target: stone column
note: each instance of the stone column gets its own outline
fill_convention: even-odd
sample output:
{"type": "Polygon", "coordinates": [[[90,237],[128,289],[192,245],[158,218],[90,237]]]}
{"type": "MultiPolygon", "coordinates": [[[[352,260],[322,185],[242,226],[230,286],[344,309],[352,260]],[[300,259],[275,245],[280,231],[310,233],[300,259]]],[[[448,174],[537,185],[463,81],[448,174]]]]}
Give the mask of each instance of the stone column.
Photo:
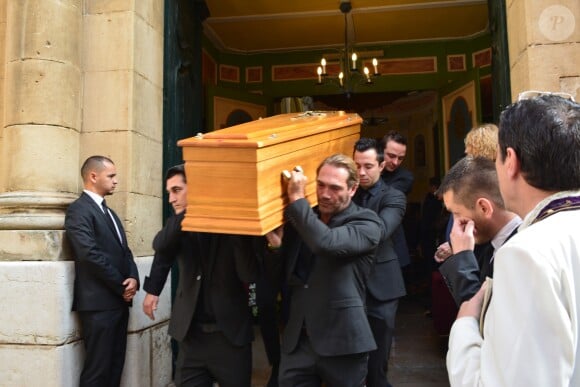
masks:
{"type": "MultiPolygon", "coordinates": [[[[162,225],[161,201],[162,183],[163,56],[163,19],[164,1],[156,0],[117,1],[85,0],[83,23],[83,108],[80,150],[81,160],[93,154],[103,154],[110,157],[116,164],[119,181],[116,191],[107,201],[124,222],[128,241],[135,257],[142,284],[150,269],[153,237],[162,225]]],[[[137,293],[130,314],[126,362],[122,382],[122,386],[166,386],[171,380],[171,353],[167,328],[170,310],[170,279],[162,293],[155,322],[142,313],[143,290],[137,293]]]]}
{"type": "Polygon", "coordinates": [[[80,43],[78,37],[82,31],[82,0],[6,0],[1,3],[6,22],[2,42],[3,90],[4,94],[1,149],[0,236],[0,300],[4,313],[0,335],[0,380],[7,385],[64,385],[78,377],[78,369],[68,366],[82,355],[77,325],[71,312],[73,267],[71,262],[63,262],[69,256],[63,246],[65,208],[77,195],[82,92],[80,43]]]}
{"type": "Polygon", "coordinates": [[[6,165],[2,163],[3,159],[2,154],[3,145],[4,111],[4,96],[5,74],[5,68],[6,26],[6,0],[0,0],[0,193],[4,191],[4,177],[6,174],[6,165]]]}
{"type": "MultiPolygon", "coordinates": [[[[0,96],[0,108],[5,112],[0,117],[0,301],[3,311],[0,333],[0,384],[12,386],[72,386],[77,384],[84,356],[81,333],[76,313],[71,312],[74,275],[73,257],[64,240],[64,216],[67,205],[77,197],[81,189],[79,165],[88,155],[99,154],[111,157],[116,163],[120,181],[118,189],[109,204],[121,217],[142,278],[150,271],[152,238],[161,226],[163,23],[163,0],[119,1],[85,0],[0,0],[0,96]]],[[[123,382],[124,386],[166,386],[171,378],[171,357],[167,327],[170,308],[170,293],[169,286],[163,292],[156,320],[152,322],[141,312],[142,290],[136,296],[130,317],[127,355],[123,382]]]]}
{"type": "Polygon", "coordinates": [[[506,4],[507,12],[508,39],[510,64],[512,100],[516,99],[519,92],[527,90],[560,91],[569,93],[575,96],[577,101],[580,97],[580,77],[578,71],[580,60],[580,2],[576,0],[508,0],[506,4]]]}
{"type": "Polygon", "coordinates": [[[6,5],[4,107],[4,123],[2,137],[2,157],[3,191],[0,195],[0,260],[56,260],[64,258],[61,240],[66,205],[76,197],[78,182],[78,158],[81,109],[81,60],[78,36],[81,32],[81,1],[33,0],[29,1],[7,0],[6,5]]]}

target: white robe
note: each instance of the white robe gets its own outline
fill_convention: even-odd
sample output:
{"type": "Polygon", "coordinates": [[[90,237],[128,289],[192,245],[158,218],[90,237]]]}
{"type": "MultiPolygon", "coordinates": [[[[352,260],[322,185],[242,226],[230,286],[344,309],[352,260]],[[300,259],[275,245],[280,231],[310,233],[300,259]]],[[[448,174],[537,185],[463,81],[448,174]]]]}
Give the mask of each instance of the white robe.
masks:
{"type": "Polygon", "coordinates": [[[451,386],[528,387],[580,386],[580,347],[579,342],[580,314],[580,210],[558,212],[536,223],[531,224],[541,209],[554,199],[564,196],[580,196],[580,191],[556,193],[540,203],[527,215],[517,234],[513,237],[496,252],[493,285],[493,295],[484,322],[484,339],[480,334],[478,321],[471,317],[459,318],[453,325],[450,335],[447,365],[451,386]]]}

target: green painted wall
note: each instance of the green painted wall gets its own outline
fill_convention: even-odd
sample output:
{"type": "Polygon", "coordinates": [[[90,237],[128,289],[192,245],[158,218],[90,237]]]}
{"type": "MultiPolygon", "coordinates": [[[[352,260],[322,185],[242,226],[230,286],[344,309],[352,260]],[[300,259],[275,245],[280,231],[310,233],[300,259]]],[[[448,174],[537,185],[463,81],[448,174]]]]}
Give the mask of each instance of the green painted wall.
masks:
{"type": "MultiPolygon", "coordinates": [[[[465,73],[473,69],[472,58],[472,53],[491,47],[491,38],[488,33],[471,39],[418,43],[404,43],[378,47],[374,46],[364,47],[364,50],[383,50],[385,54],[382,59],[437,56],[437,72],[428,74],[396,75],[385,75],[374,79],[375,83],[370,87],[362,85],[354,91],[365,92],[404,91],[429,89],[438,90],[448,84],[465,77],[465,73]],[[447,72],[447,55],[464,54],[466,59],[466,72],[447,72]]],[[[258,90],[262,92],[265,97],[271,100],[288,96],[319,95],[338,94],[342,92],[339,88],[333,85],[316,86],[316,74],[312,73],[312,79],[282,82],[272,82],[271,66],[278,65],[317,63],[328,50],[321,50],[301,52],[253,54],[239,54],[223,53],[216,49],[208,39],[203,40],[204,49],[214,58],[218,65],[222,64],[240,67],[240,83],[218,81],[217,86],[227,88],[249,91],[258,90]],[[263,83],[247,83],[245,79],[245,68],[251,66],[263,66],[263,83]]],[[[491,73],[491,66],[479,70],[480,77],[491,73]]]]}

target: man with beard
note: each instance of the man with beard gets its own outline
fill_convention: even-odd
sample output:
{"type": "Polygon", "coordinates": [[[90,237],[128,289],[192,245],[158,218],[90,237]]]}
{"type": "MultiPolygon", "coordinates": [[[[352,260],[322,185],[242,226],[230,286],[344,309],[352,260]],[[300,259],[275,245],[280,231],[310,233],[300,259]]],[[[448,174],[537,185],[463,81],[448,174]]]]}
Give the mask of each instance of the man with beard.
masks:
{"type": "MultiPolygon", "coordinates": [[[[442,260],[435,256],[435,260],[442,263],[439,269],[455,301],[458,306],[476,294],[486,277],[493,277],[493,251],[497,250],[502,244],[514,234],[521,223],[521,218],[512,212],[506,210],[499,189],[494,161],[481,157],[475,158],[468,156],[457,162],[446,175],[439,189],[438,194],[442,195],[446,207],[454,218],[454,229],[470,221],[474,223],[474,238],[475,244],[481,245],[489,242],[492,250],[477,257],[471,249],[460,251],[448,258],[442,260]]],[[[453,247],[455,234],[451,232],[451,240],[453,247]]]]}
{"type": "Polygon", "coordinates": [[[382,223],[373,211],[359,207],[351,201],[358,185],[356,166],[353,160],[343,155],[338,154],[328,157],[317,168],[316,187],[318,206],[313,210],[305,197],[306,177],[297,167],[293,172],[287,187],[289,203],[285,210],[286,225],[281,246],[281,255],[285,262],[291,301],[289,319],[284,331],[279,381],[281,387],[293,387],[301,385],[316,386],[323,382],[332,387],[348,387],[363,386],[367,371],[368,352],[376,348],[365,310],[366,281],[372,267],[376,249],[384,235],[382,223]]]}
{"type": "MultiPolygon", "coordinates": [[[[580,267],[580,237],[578,231],[580,216],[580,105],[567,95],[531,91],[520,94],[519,101],[505,108],[500,117],[496,166],[500,191],[507,208],[524,219],[517,234],[504,244],[495,254],[493,283],[484,285],[474,297],[461,305],[457,318],[451,330],[447,366],[451,386],[580,386],[580,267]]],[[[454,252],[471,249],[474,242],[474,223],[469,221],[461,224],[454,224],[454,252]]]]}

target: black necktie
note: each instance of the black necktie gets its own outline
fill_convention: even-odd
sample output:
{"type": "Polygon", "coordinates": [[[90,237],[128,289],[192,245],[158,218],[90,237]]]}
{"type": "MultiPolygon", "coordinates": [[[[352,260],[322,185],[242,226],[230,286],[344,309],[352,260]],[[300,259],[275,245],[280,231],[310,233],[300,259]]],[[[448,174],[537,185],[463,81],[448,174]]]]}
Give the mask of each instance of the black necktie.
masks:
{"type": "Polygon", "coordinates": [[[103,198],[102,205],[102,206],[106,220],[109,226],[120,241],[120,238],[110,213],[106,204],[106,202],[103,198]]]}
{"type": "Polygon", "coordinates": [[[367,208],[369,199],[371,195],[369,191],[365,190],[364,189],[361,202],[361,206],[365,208],[367,208]]]}

